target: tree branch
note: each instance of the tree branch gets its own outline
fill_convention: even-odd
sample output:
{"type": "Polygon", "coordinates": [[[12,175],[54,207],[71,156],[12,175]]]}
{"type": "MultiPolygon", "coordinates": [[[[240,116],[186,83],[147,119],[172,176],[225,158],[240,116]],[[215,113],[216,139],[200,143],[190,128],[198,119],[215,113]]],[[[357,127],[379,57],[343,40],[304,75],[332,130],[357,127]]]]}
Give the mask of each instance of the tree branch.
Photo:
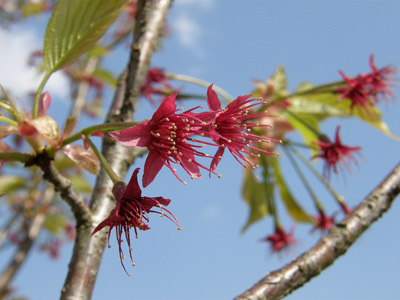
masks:
{"type": "MultiPolygon", "coordinates": [[[[91,298],[108,234],[104,230],[91,237],[90,236],[97,224],[106,218],[115,203],[111,193],[112,189],[112,184],[103,168],[98,176],[89,207],[93,214],[93,222],[84,224],[77,227],[77,235],[67,277],[61,295],[61,300],[89,299],[91,298]]],[[[125,82],[117,87],[111,109],[106,121],[131,121],[134,110],[134,103],[138,97],[140,88],[148,71],[150,60],[153,54],[170,5],[171,0],[155,0],[149,1],[139,0],[137,4],[137,11],[132,49],[125,82]],[[124,89],[126,93],[120,92],[124,89]]],[[[124,178],[128,168],[132,164],[135,157],[145,152],[139,150],[133,151],[110,139],[104,139],[102,153],[109,163],[111,167],[120,178],[124,178]]]]}
{"type": "Polygon", "coordinates": [[[66,201],[69,205],[76,219],[78,224],[86,223],[91,217],[91,213],[85,203],[81,195],[77,193],[74,189],[71,181],[58,172],[58,171],[54,166],[52,160],[48,157],[46,152],[43,152],[35,157],[33,162],[29,162],[25,165],[35,164],[39,166],[43,172],[43,178],[54,185],[55,190],[60,193],[61,198],[66,201]]]}
{"type": "Polygon", "coordinates": [[[336,259],[345,253],[348,249],[368,227],[386,212],[390,207],[394,199],[400,192],[400,162],[385,179],[362,201],[358,207],[341,222],[332,228],[326,236],[321,238],[315,246],[292,262],[280,269],[269,273],[251,288],[242,294],[235,298],[235,300],[266,299],[271,300],[276,299],[280,299],[303,285],[317,275],[323,270],[333,264],[336,259]]]}

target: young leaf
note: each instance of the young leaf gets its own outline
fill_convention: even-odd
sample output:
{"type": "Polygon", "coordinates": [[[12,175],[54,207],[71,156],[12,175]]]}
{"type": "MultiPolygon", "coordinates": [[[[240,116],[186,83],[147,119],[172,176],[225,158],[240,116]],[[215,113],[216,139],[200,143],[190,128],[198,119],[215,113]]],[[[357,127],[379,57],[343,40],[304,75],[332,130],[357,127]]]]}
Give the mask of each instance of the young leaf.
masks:
{"type": "Polygon", "coordinates": [[[44,64],[48,74],[49,74],[70,64],[76,60],[83,54],[90,49],[108,28],[118,15],[120,9],[130,0],[59,0],[53,11],[47,27],[44,42],[44,64]]]}

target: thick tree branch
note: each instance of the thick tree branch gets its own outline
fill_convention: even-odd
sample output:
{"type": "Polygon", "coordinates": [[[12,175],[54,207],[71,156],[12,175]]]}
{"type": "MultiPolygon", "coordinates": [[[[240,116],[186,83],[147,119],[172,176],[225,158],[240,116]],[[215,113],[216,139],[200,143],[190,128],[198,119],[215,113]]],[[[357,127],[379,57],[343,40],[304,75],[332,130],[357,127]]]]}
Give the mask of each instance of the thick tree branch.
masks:
{"type": "Polygon", "coordinates": [[[331,265],[340,256],[344,254],[347,250],[367,228],[387,211],[395,198],[400,192],[400,164],[398,164],[390,174],[384,179],[380,185],[376,188],[362,201],[358,207],[341,222],[332,228],[327,235],[319,240],[315,246],[292,262],[280,269],[269,273],[251,288],[242,294],[235,298],[235,300],[254,299],[280,299],[303,285],[317,275],[323,270],[331,265]]]}
{"type": "Polygon", "coordinates": [[[43,178],[54,185],[55,190],[60,193],[61,198],[66,201],[69,205],[76,219],[78,224],[85,223],[91,218],[91,213],[85,203],[81,195],[77,193],[74,189],[71,181],[58,172],[58,171],[54,166],[52,161],[47,155],[45,151],[34,158],[34,162],[30,162],[26,165],[35,164],[39,166],[43,172],[43,178]]]}
{"type": "MultiPolygon", "coordinates": [[[[87,223],[77,227],[77,235],[67,277],[61,295],[61,299],[90,299],[93,291],[106,241],[107,232],[102,231],[91,237],[93,231],[96,225],[106,217],[114,206],[114,200],[111,193],[112,189],[112,183],[105,171],[101,170],[98,176],[89,207],[93,214],[93,222],[87,223]]],[[[150,60],[153,54],[169,8],[171,0],[155,0],[149,1],[139,0],[137,5],[138,9],[135,24],[134,40],[131,51],[131,56],[127,72],[125,84],[120,84],[117,88],[111,109],[106,121],[130,121],[133,117],[134,107],[140,88],[149,68],[150,60]]],[[[109,163],[111,167],[120,178],[124,178],[126,173],[134,158],[144,151],[132,151],[110,139],[104,139],[102,153],[109,163]]]]}

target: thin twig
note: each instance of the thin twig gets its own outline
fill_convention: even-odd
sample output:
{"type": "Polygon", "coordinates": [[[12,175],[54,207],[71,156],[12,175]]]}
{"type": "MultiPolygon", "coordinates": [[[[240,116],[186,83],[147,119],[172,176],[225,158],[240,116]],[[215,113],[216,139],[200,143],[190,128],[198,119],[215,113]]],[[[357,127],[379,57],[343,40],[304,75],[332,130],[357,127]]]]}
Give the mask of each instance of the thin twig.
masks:
{"type": "Polygon", "coordinates": [[[345,253],[348,249],[368,227],[386,212],[390,207],[393,201],[400,192],[400,162],[387,177],[362,201],[358,207],[341,222],[332,228],[327,235],[319,240],[315,246],[292,262],[280,269],[269,273],[251,288],[242,294],[235,298],[235,300],[241,300],[280,299],[300,287],[313,278],[320,274],[321,271],[333,264],[336,259],[345,253]]]}
{"type": "MultiPolygon", "coordinates": [[[[27,256],[38,236],[41,230],[46,217],[44,213],[39,212],[33,219],[29,221],[26,227],[26,233],[17,250],[12,258],[10,262],[5,268],[1,274],[0,279],[0,300],[6,294],[10,284],[12,280],[19,270],[24,262],[27,256]]],[[[54,197],[54,189],[51,187],[46,189],[44,193],[42,205],[47,206],[50,204],[54,197]]]]}

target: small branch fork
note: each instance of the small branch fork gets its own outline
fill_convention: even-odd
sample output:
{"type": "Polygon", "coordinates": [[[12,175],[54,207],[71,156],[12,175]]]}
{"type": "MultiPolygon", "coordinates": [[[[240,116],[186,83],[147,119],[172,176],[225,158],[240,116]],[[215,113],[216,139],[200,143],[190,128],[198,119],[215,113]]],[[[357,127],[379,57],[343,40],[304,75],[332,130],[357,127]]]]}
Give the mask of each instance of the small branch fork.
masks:
{"type": "Polygon", "coordinates": [[[344,254],[347,250],[369,226],[385,213],[390,207],[393,201],[400,192],[400,162],[385,179],[362,201],[358,207],[341,222],[332,228],[327,235],[321,238],[313,248],[282,268],[271,272],[258,282],[254,286],[235,298],[235,300],[255,300],[266,299],[271,300],[280,299],[297,289],[318,275],[323,270],[332,265],[337,258],[344,254]]]}

